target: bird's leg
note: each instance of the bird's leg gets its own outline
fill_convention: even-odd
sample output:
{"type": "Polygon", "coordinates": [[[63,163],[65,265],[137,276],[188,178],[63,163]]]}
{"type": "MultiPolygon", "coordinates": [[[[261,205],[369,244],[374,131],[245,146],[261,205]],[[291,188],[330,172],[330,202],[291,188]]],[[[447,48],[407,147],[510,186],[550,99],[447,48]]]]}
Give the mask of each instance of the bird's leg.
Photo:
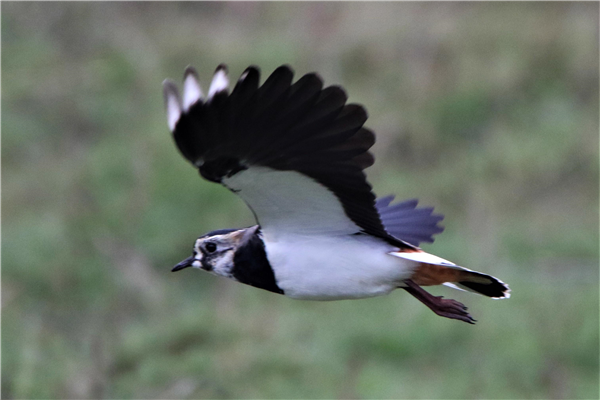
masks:
{"type": "Polygon", "coordinates": [[[407,286],[401,288],[405,290],[428,307],[435,313],[440,316],[452,319],[457,319],[472,324],[476,322],[467,311],[467,307],[455,300],[451,299],[445,299],[441,296],[434,296],[426,291],[410,279],[404,281],[407,286]]]}

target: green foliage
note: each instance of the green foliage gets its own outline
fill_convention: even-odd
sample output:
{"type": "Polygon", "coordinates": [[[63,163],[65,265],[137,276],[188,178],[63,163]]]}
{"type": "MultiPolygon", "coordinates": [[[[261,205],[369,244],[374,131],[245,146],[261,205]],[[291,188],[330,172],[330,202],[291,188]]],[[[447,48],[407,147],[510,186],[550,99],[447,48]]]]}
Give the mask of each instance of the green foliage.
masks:
{"type": "Polygon", "coordinates": [[[598,3],[3,3],[2,8],[2,398],[593,398],[598,396],[598,3]],[[289,63],[301,74],[318,70],[327,84],[343,84],[353,102],[366,104],[378,141],[372,150],[379,160],[368,174],[377,194],[395,193],[400,198],[416,197],[445,215],[446,232],[424,249],[474,269],[492,273],[510,284],[514,295],[509,301],[494,301],[442,287],[430,291],[467,303],[479,324],[471,326],[437,317],[400,290],[385,298],[325,303],[296,301],[190,270],[171,275],[170,267],[190,254],[194,238],[212,229],[252,225],[253,219],[243,202],[221,187],[205,181],[177,153],[165,124],[160,83],[166,77],[179,78],[188,63],[198,67],[205,89],[216,65],[228,62],[233,80],[250,64],[260,65],[265,76],[280,64],[289,63]]]}

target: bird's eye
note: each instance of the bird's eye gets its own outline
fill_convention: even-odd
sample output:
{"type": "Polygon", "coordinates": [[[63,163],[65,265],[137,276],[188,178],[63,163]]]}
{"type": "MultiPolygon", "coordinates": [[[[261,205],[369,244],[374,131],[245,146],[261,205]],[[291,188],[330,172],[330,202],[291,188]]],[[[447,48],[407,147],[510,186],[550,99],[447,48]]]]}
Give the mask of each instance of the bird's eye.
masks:
{"type": "Polygon", "coordinates": [[[212,253],[216,251],[217,250],[217,246],[216,244],[212,242],[208,242],[207,244],[206,242],[205,248],[207,252],[212,253]]]}

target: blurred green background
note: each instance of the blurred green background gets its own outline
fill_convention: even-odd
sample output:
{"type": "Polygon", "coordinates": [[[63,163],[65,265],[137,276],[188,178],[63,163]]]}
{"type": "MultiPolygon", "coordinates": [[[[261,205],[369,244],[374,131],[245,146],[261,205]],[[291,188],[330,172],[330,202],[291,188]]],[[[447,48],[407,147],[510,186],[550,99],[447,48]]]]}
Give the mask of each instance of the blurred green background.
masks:
{"type": "Polygon", "coordinates": [[[599,338],[598,211],[598,3],[2,3],[2,398],[597,398],[599,338]],[[221,187],[205,181],[179,155],[169,135],[163,110],[161,82],[168,76],[180,80],[187,64],[196,65],[206,88],[217,64],[227,62],[234,81],[249,64],[259,65],[265,77],[283,62],[294,66],[297,76],[317,70],[328,84],[343,84],[352,102],[364,103],[371,115],[367,125],[378,134],[373,151],[379,161],[367,172],[377,194],[419,199],[445,215],[445,232],[424,249],[473,269],[491,273],[511,284],[513,298],[499,302],[441,287],[430,291],[465,302],[478,322],[475,326],[440,318],[402,290],[382,298],[324,303],[296,301],[190,269],[173,275],[169,268],[190,254],[194,238],[212,229],[251,225],[253,216],[240,200],[221,187]]]}

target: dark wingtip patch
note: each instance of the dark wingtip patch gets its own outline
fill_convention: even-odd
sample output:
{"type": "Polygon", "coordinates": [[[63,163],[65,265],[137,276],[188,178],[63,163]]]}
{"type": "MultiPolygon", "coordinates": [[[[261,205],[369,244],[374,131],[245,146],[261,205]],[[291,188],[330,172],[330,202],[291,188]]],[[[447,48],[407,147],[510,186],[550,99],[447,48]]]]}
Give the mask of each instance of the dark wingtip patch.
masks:
{"type": "Polygon", "coordinates": [[[222,71],[226,74],[228,74],[228,68],[226,64],[222,63],[220,64],[219,64],[215,70],[215,73],[222,71]]]}
{"type": "Polygon", "coordinates": [[[275,69],[274,73],[276,72],[280,72],[290,73],[293,75],[295,71],[294,70],[289,64],[284,64],[275,69]]]}
{"type": "Polygon", "coordinates": [[[199,80],[199,76],[197,71],[193,66],[189,65],[188,65],[185,70],[184,73],[184,80],[190,75],[194,76],[197,80],[199,80]]]}
{"type": "Polygon", "coordinates": [[[285,86],[290,86],[293,79],[294,74],[294,70],[288,65],[282,65],[274,70],[274,71],[267,79],[263,84],[261,88],[268,88],[276,82],[285,86]]]}
{"type": "Polygon", "coordinates": [[[242,74],[239,79],[240,82],[245,80],[249,77],[255,77],[258,82],[260,75],[260,69],[256,66],[252,65],[252,66],[247,67],[242,74]]]}
{"type": "Polygon", "coordinates": [[[162,84],[163,88],[163,98],[165,102],[165,106],[167,106],[167,102],[170,96],[177,98],[175,99],[179,99],[179,92],[178,88],[176,84],[172,79],[168,78],[164,80],[162,84]]]}

